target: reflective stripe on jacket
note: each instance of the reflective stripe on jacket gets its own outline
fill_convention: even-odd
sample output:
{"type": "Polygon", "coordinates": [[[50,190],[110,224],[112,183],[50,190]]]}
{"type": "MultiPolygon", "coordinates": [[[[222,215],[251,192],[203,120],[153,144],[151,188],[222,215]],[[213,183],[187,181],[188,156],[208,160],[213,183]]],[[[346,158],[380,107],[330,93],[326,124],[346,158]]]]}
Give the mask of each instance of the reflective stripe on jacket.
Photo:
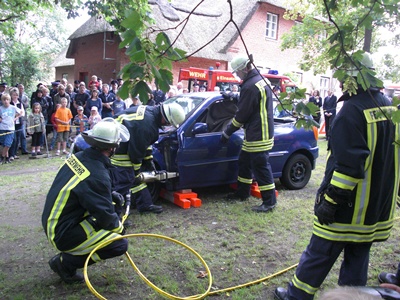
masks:
{"type": "Polygon", "coordinates": [[[345,100],[343,107],[337,115],[331,129],[330,145],[332,152],[328,160],[324,180],[319,192],[323,193],[329,184],[336,188],[351,191],[351,196],[348,202],[340,205],[335,214],[335,223],[328,225],[321,225],[315,217],[313,234],[329,240],[352,242],[367,242],[384,241],[389,237],[393,222],[399,185],[399,159],[400,155],[398,146],[393,142],[400,139],[399,124],[394,124],[387,120],[376,103],[385,111],[396,110],[384,96],[377,90],[371,89],[374,100],[364,91],[359,91],[357,95],[350,97],[346,94],[341,98],[345,100]]]}

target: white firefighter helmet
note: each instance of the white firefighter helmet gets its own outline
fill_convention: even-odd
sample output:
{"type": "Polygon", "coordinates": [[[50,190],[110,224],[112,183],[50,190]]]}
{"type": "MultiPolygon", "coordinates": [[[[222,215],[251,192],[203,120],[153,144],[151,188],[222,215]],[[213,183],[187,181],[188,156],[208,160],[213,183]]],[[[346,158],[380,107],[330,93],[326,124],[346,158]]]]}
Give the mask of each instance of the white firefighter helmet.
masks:
{"type": "Polygon", "coordinates": [[[249,57],[245,55],[240,55],[234,58],[233,58],[230,64],[231,64],[232,72],[235,72],[239,70],[245,69],[248,63],[251,61],[249,57]]]}
{"type": "Polygon", "coordinates": [[[90,130],[81,133],[82,136],[87,143],[92,146],[101,149],[105,149],[114,148],[118,146],[120,142],[125,142],[129,140],[130,136],[128,129],[123,125],[118,122],[112,118],[108,117],[109,118],[105,118],[98,123],[90,130]]]}
{"type": "MultiPolygon", "coordinates": [[[[363,54],[362,52],[362,57],[360,61],[361,64],[365,67],[369,69],[374,70],[374,66],[372,58],[370,54],[371,53],[365,52],[363,54]]],[[[352,69],[347,71],[347,74],[356,78],[359,72],[359,71],[354,65],[352,69]]]]}
{"type": "Polygon", "coordinates": [[[177,103],[167,103],[161,105],[161,112],[165,120],[170,124],[177,128],[185,119],[185,113],[182,107],[182,106],[177,103]]]}

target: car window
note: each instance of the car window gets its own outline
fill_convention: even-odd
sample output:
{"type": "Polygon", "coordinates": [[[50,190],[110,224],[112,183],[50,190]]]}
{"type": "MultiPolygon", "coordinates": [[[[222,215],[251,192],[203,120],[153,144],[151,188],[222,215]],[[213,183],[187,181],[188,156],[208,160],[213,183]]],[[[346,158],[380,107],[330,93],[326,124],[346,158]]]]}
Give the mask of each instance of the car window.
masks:
{"type": "Polygon", "coordinates": [[[192,95],[190,96],[179,95],[168,99],[163,103],[174,103],[174,102],[180,105],[183,109],[185,113],[185,116],[187,116],[193,111],[204,101],[204,97],[196,97],[192,95]]]}

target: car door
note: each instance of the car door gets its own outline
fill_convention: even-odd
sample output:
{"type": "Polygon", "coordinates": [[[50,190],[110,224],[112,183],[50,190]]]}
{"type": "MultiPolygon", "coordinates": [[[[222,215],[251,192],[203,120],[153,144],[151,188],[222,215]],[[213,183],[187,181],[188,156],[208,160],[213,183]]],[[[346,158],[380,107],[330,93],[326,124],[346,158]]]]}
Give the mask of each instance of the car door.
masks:
{"type": "Polygon", "coordinates": [[[208,130],[201,130],[198,132],[193,130],[183,136],[181,142],[177,155],[177,161],[179,172],[179,186],[182,188],[188,188],[226,184],[236,182],[237,176],[237,161],[243,139],[243,131],[241,130],[232,135],[228,142],[224,144],[220,142],[221,133],[233,117],[236,110],[236,105],[232,102],[225,102],[221,100],[217,100],[210,104],[206,110],[206,116],[200,119],[195,121],[195,126],[201,125],[208,130]]]}

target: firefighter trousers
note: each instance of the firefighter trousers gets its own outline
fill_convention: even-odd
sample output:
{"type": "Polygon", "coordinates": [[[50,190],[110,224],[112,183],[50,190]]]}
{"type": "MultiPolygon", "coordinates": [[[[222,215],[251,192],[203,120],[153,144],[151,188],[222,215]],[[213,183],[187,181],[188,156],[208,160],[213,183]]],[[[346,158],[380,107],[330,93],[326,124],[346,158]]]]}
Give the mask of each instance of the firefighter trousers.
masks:
{"type": "MultiPolygon", "coordinates": [[[[123,255],[127,251],[128,247],[128,243],[127,239],[122,239],[113,242],[110,244],[98,250],[92,257],[87,265],[91,265],[95,263],[99,260],[104,260],[115,257],[123,255]],[[94,261],[93,256],[100,258],[95,260],[94,261]]],[[[73,255],[62,251],[61,255],[61,259],[64,266],[71,272],[77,269],[83,268],[88,255],[73,255]]]]}
{"type": "MultiPolygon", "coordinates": [[[[95,228],[94,222],[89,217],[78,224],[72,227],[61,236],[56,239],[56,246],[58,250],[62,252],[61,255],[62,262],[65,267],[72,271],[83,267],[87,258],[93,249],[103,242],[121,235],[107,230],[95,228]]],[[[119,239],[99,249],[93,254],[89,263],[90,264],[103,260],[124,254],[128,248],[128,243],[127,239],[119,239]]]]}
{"type": "Polygon", "coordinates": [[[250,194],[250,189],[253,179],[253,175],[258,184],[262,196],[263,204],[271,206],[276,204],[275,187],[271,166],[269,162],[269,151],[259,152],[248,152],[242,150],[239,155],[238,164],[239,169],[238,174],[238,187],[237,194],[242,197],[248,197],[250,194]]]}
{"type": "Polygon", "coordinates": [[[365,286],[367,282],[367,278],[369,258],[369,254],[372,243],[359,243],[337,242],[324,239],[313,234],[307,247],[302,255],[294,277],[288,288],[288,295],[289,299],[309,300],[314,299],[314,295],[323,282],[342,251],[344,251],[344,255],[340,270],[338,282],[339,286],[365,286]]]}

